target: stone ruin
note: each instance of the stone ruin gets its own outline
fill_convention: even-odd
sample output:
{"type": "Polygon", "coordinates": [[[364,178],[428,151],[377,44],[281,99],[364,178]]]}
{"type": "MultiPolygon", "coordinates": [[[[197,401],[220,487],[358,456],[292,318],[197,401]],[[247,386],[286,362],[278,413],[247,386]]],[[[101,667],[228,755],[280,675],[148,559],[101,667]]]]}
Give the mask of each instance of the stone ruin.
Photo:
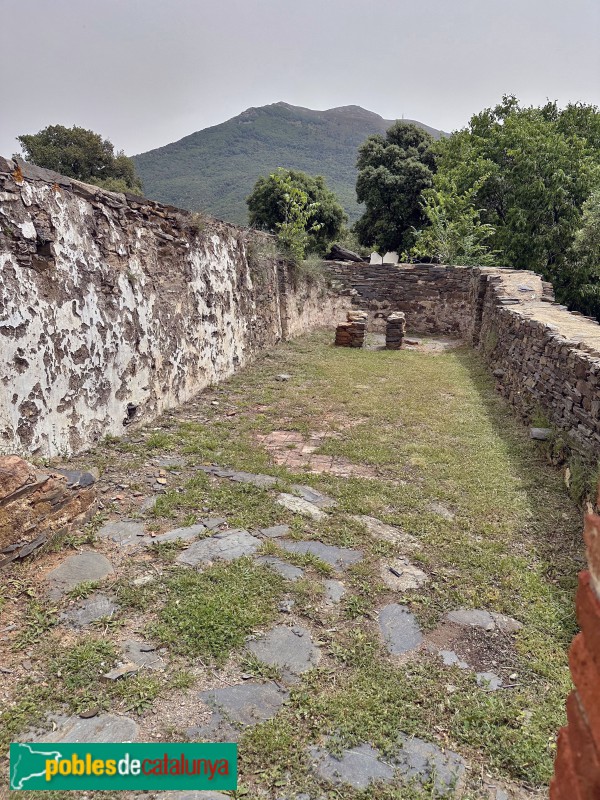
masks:
{"type": "Polygon", "coordinates": [[[338,346],[359,348],[363,347],[365,341],[367,320],[368,316],[367,312],[359,311],[349,311],[347,314],[347,322],[338,325],[336,329],[335,340],[335,345],[338,346]]]}
{"type": "Polygon", "coordinates": [[[402,312],[393,312],[387,317],[386,332],[386,349],[392,350],[396,350],[401,348],[405,334],[406,326],[406,315],[402,312]]]}

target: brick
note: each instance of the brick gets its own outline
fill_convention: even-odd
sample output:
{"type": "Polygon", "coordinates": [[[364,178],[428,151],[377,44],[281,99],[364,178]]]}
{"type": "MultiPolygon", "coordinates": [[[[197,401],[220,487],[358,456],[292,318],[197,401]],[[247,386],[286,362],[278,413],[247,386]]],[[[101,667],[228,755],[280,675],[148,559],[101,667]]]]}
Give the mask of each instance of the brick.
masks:
{"type": "Polygon", "coordinates": [[[586,714],[587,720],[594,742],[597,751],[600,752],[600,704],[597,700],[600,696],[600,674],[595,663],[589,654],[583,634],[579,633],[574,639],[569,652],[569,662],[572,678],[581,702],[586,714]]]}
{"type": "Polygon", "coordinates": [[[600,798],[600,757],[594,743],[593,737],[587,721],[586,715],[576,692],[571,692],[567,699],[568,737],[575,771],[579,779],[584,797],[600,798]]]}
{"type": "Polygon", "coordinates": [[[594,660],[598,669],[600,670],[600,602],[591,585],[591,576],[589,571],[582,571],[579,575],[579,583],[576,598],[576,604],[577,618],[585,639],[587,649],[594,660]]]}
{"type": "Polygon", "coordinates": [[[573,757],[571,750],[568,732],[568,728],[562,728],[559,733],[557,744],[557,753],[555,761],[555,782],[557,785],[561,800],[593,800],[583,794],[575,771],[573,757]]]}

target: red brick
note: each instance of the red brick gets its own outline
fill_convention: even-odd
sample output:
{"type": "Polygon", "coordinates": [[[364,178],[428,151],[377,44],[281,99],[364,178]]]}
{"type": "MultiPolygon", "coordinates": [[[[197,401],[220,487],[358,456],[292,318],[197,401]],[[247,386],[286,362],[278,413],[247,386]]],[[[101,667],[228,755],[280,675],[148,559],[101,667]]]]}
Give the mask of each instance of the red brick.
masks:
{"type": "Polygon", "coordinates": [[[593,737],[596,750],[600,753],[600,673],[587,648],[583,634],[579,633],[574,639],[569,652],[569,662],[573,681],[577,689],[578,694],[586,715],[588,724],[593,737]]]}
{"type": "Polygon", "coordinates": [[[559,733],[557,744],[557,753],[555,761],[555,780],[560,794],[561,800],[594,800],[590,797],[587,797],[582,793],[579,781],[575,772],[573,756],[571,750],[567,728],[562,728],[559,733]]]}
{"type": "Polygon", "coordinates": [[[568,735],[575,771],[579,779],[583,793],[585,797],[600,798],[600,761],[586,717],[576,692],[572,692],[567,699],[568,735]]]}
{"type": "MultiPolygon", "coordinates": [[[[585,515],[584,520],[584,537],[586,545],[586,555],[589,569],[592,574],[592,585],[598,597],[600,594],[600,515],[590,513],[585,515]]],[[[599,490],[598,502],[600,503],[600,485],[599,490]]]]}
{"type": "Polygon", "coordinates": [[[579,584],[576,597],[576,608],[578,621],[585,639],[587,649],[600,671],[600,602],[590,584],[590,572],[584,571],[579,574],[579,584]]]}

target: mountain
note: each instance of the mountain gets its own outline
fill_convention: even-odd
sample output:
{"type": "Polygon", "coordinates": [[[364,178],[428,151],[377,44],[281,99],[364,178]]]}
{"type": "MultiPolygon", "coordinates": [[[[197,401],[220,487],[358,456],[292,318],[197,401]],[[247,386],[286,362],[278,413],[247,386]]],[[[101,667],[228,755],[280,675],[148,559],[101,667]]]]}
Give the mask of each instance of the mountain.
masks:
{"type": "MultiPolygon", "coordinates": [[[[133,157],[137,171],[143,182],[145,195],[151,199],[193,210],[204,211],[219,218],[247,225],[246,199],[259,176],[269,174],[279,167],[292,168],[324,176],[329,187],[337,194],[351,221],[355,221],[362,212],[355,195],[357,149],[369,134],[385,132],[393,122],[358,106],[347,106],[320,111],[279,103],[249,109],[224,123],[196,132],[178,141],[133,157]]],[[[414,122],[438,138],[444,134],[419,122],[414,122]]]]}

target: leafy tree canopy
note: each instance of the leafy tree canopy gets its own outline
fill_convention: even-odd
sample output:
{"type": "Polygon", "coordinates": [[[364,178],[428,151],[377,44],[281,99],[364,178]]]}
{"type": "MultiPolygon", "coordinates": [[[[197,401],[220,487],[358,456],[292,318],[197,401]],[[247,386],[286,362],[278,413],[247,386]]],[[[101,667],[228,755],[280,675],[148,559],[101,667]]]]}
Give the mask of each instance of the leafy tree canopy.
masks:
{"type": "Polygon", "coordinates": [[[359,171],[356,187],[358,200],[366,204],[366,211],[356,224],[355,229],[361,242],[366,245],[373,245],[384,250],[397,250],[408,249],[414,242],[415,230],[422,226],[424,219],[420,200],[422,191],[431,188],[436,167],[433,138],[426,132],[415,125],[399,121],[389,128],[384,136],[377,134],[368,137],[359,150],[357,166],[359,171]]]}
{"type": "Polygon", "coordinates": [[[328,189],[322,176],[312,176],[300,171],[280,169],[275,173],[258,179],[251,194],[247,199],[250,225],[259,229],[281,234],[283,225],[288,233],[292,224],[297,233],[303,231],[303,251],[310,250],[317,252],[324,252],[332,241],[338,237],[347,218],[343,209],[333,192],[328,189]]]}
{"type": "Polygon", "coordinates": [[[574,243],[567,255],[567,267],[556,276],[554,282],[557,294],[563,302],[585,314],[594,316],[600,321],[600,190],[596,190],[583,206],[582,224],[575,236],[574,243]]]}
{"type": "Polygon", "coordinates": [[[127,157],[120,151],[115,155],[113,143],[92,131],[76,126],[69,128],[59,125],[46,127],[36,134],[17,136],[26,159],[43,168],[51,169],[64,175],[114,191],[125,191],[142,192],[141,183],[135,172],[133,161],[127,157]]]}

